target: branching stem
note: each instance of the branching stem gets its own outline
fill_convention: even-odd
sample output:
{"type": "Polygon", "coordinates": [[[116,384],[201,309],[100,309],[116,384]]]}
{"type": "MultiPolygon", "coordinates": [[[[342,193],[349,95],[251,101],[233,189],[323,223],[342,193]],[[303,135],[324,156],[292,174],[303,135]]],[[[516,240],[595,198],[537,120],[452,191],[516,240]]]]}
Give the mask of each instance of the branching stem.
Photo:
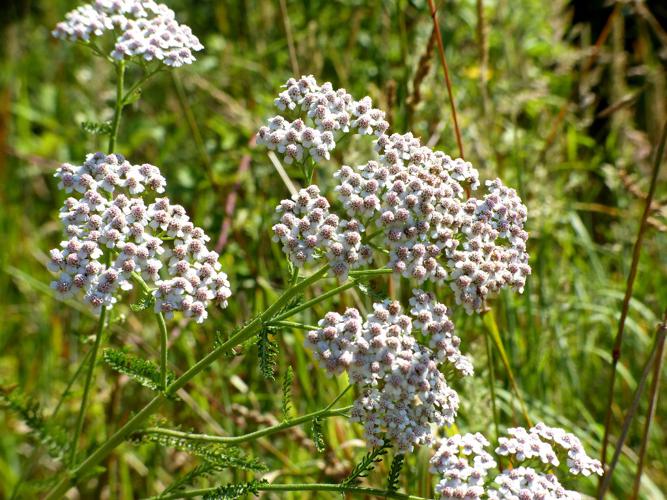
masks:
{"type": "Polygon", "coordinates": [[[188,439],[189,440],[230,445],[236,445],[256,440],[260,438],[280,432],[286,429],[294,427],[311,421],[316,418],[320,419],[337,416],[342,416],[353,407],[351,406],[334,409],[325,408],[272,426],[246,434],[238,436],[221,436],[204,434],[190,433],[169,429],[157,427],[147,428],[139,433],[142,434],[156,434],[188,439]]]}
{"type": "Polygon", "coordinates": [[[158,410],[162,403],[182,388],[191,380],[213,363],[220,357],[235,347],[251,338],[283,308],[295,296],[325,276],[328,271],[328,266],[324,266],[320,270],[286,290],[272,305],[241,328],[227,341],[217,347],[193,366],[167,387],[165,391],[155,397],[101,445],[84,461],[72,470],[54,486],[45,498],[49,500],[61,498],[67,490],[78,482],[81,477],[96,466],[133,433],[153,414],[158,410]]]}

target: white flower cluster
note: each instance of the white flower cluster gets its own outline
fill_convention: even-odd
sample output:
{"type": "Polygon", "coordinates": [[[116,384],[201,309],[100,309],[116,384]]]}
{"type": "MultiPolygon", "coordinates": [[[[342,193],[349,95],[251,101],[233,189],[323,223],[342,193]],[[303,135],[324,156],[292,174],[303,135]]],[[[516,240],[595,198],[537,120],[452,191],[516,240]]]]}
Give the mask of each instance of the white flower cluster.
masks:
{"type": "Polygon", "coordinates": [[[435,489],[442,499],[467,499],[472,500],[481,498],[485,491],[485,484],[489,469],[496,468],[496,463],[490,454],[484,449],[491,444],[481,433],[474,434],[456,435],[449,438],[443,439],[438,443],[438,448],[430,461],[431,467],[430,472],[441,474],[443,478],[438,484],[435,489]]]}
{"type": "MultiPolygon", "coordinates": [[[[365,242],[389,254],[388,266],[400,275],[418,282],[449,283],[457,300],[469,313],[485,309],[487,299],[506,287],[522,292],[530,270],[526,248],[526,209],[514,190],[506,187],[497,179],[486,183],[488,193],[481,199],[465,196],[479,187],[479,174],[470,163],[424,147],[412,134],[387,134],[385,125],[376,129],[378,159],[356,167],[344,166],[334,173],[337,183],[335,194],[347,216],[361,223],[359,227],[374,225],[379,229],[367,236],[365,242]]],[[[274,117],[258,132],[259,142],[284,153],[289,161],[303,159],[306,149],[313,158],[326,157],[335,144],[333,132],[347,132],[347,124],[358,126],[360,121],[342,116],[375,115],[368,100],[356,102],[343,90],[334,91],[328,83],[319,88],[312,77],[303,77],[300,81],[289,80],[288,89],[279,96],[276,103],[285,108],[302,107],[315,122],[315,128],[308,128],[301,119],[290,122],[281,116],[274,117]],[[346,103],[351,108],[343,113],[346,103]]],[[[281,221],[274,229],[286,252],[298,267],[320,257],[338,256],[336,251],[328,252],[329,241],[310,235],[313,245],[316,240],[324,246],[310,252],[295,243],[296,253],[289,244],[293,227],[281,221]]],[[[330,205],[317,191],[317,202],[328,210],[330,205]]],[[[366,262],[373,256],[368,248],[366,262]]],[[[277,211],[286,212],[281,204],[277,211]]]]}
{"type": "Polygon", "coordinates": [[[361,244],[364,228],[356,219],[340,220],[337,215],[329,213],[329,203],[326,198],[322,197],[317,186],[313,185],[301,190],[289,200],[283,200],[277,208],[281,221],[273,226],[274,240],[282,243],[283,250],[297,267],[324,256],[330,264],[332,274],[343,280],[347,279],[349,270],[369,262],[372,255],[371,247],[361,244]]]}
{"type": "Polygon", "coordinates": [[[337,137],[352,130],[361,135],[383,135],[389,126],[382,111],[373,107],[369,96],[357,101],[343,89],[334,90],[332,85],[328,82],[320,86],[312,76],[302,76],[299,80],[292,78],[283,86],[287,89],[280,93],[274,104],[282,111],[293,111],[303,116],[291,121],[279,115],[270,119],[267,126],[260,127],[257,137],[257,142],[284,155],[284,161],[289,164],[295,161],[302,162],[308,155],[316,162],[330,159],[330,153],[335,147],[337,137]]]}
{"type": "MultiPolygon", "coordinates": [[[[434,343],[435,349],[446,348],[444,354],[420,345],[412,334],[413,318],[403,314],[399,303],[387,300],[373,305],[374,312],[363,321],[358,310],[350,308],[343,315],[333,312],[328,313],[319,323],[320,329],[307,334],[305,344],[313,353],[316,360],[331,374],[339,374],[346,370],[351,382],[360,388],[360,394],[351,413],[351,420],[363,424],[365,437],[370,446],[380,446],[386,436],[400,452],[410,452],[415,445],[430,444],[432,440],[431,424],[452,424],[458,408],[458,395],[447,384],[443,375],[438,369],[438,363],[456,358],[455,366],[462,356],[449,349],[452,345],[439,342],[434,343]]],[[[420,329],[439,322],[446,327],[432,327],[431,332],[452,336],[442,305],[429,301],[426,306],[424,291],[416,290],[417,306],[421,311],[431,306],[431,320],[421,315],[418,320],[420,329]]],[[[471,372],[471,368],[460,371],[465,375],[471,372]]]]}
{"type": "Polygon", "coordinates": [[[460,350],[461,339],[454,334],[454,323],[449,319],[447,307],[443,304],[436,302],[434,295],[415,288],[409,302],[411,308],[410,313],[414,319],[413,327],[420,330],[429,337],[429,346],[434,352],[439,362],[447,361],[463,376],[471,376],[474,371],[470,358],[462,354],[460,350]]]}
{"type": "Polygon", "coordinates": [[[443,478],[436,488],[441,500],[489,498],[495,500],[533,500],[556,499],[581,500],[581,494],[565,489],[555,475],[523,466],[516,466],[516,462],[534,459],[540,462],[545,470],[560,466],[558,457],[550,442],[567,452],[567,462],[570,474],[586,476],[603,473],[600,462],[587,456],[579,439],[561,429],[549,427],[541,422],[529,430],[518,428],[508,429],[508,437],[500,437],[498,446],[494,451],[501,456],[510,456],[514,458],[515,468],[501,471],[492,481],[487,481],[488,471],[497,465],[485,449],[490,443],[480,434],[455,435],[441,440],[431,461],[431,471],[441,474],[443,478]],[[472,456],[473,463],[469,464],[472,456]]]}
{"type": "Polygon", "coordinates": [[[166,182],[158,168],[150,164],[132,165],[119,154],[88,154],[82,166],[63,164],[54,175],[60,179],[59,188],[76,195],[66,199],[59,215],[68,239],[60,244],[62,249],[51,249],[48,268],[60,276],[51,285],[63,299],[80,293],[85,303],[97,311],[103,306],[112,307],[120,291],[132,289],[132,274],[137,273],[154,289],[155,309],[170,318],[176,310],[200,322],[207,318],[207,306],[212,302],[224,308],[231,293],[226,274],[220,270],[217,253],[206,248],[209,238],[202,229],[194,226],[182,206],[171,204],[168,198],[157,198],[148,205],[140,195],[147,189],[159,193],[164,192],[166,182]]]}
{"type": "Polygon", "coordinates": [[[599,461],[588,457],[581,442],[576,436],[561,429],[547,426],[541,422],[529,430],[522,428],[510,428],[507,432],[509,437],[499,437],[499,445],[495,452],[502,456],[514,456],[520,461],[537,457],[542,463],[551,465],[555,467],[559,466],[560,462],[554,449],[552,443],[567,452],[567,465],[571,474],[588,476],[592,474],[602,474],[603,470],[599,461]]]}
{"type": "Polygon", "coordinates": [[[494,480],[497,489],[488,490],[488,498],[492,500],[581,500],[581,493],[565,489],[554,474],[538,472],[532,468],[520,466],[515,468],[503,471],[494,480]]]}
{"type": "Polygon", "coordinates": [[[158,60],[168,66],[177,67],[195,62],[193,52],[202,50],[203,46],[187,25],[180,24],[176,21],[174,12],[165,5],[151,0],[96,0],[92,3],[83,5],[68,13],[65,20],[57,24],[52,36],[66,40],[88,42],[94,37],[99,37],[110,31],[117,37],[111,56],[116,59],[139,57],[147,61],[158,60]]]}

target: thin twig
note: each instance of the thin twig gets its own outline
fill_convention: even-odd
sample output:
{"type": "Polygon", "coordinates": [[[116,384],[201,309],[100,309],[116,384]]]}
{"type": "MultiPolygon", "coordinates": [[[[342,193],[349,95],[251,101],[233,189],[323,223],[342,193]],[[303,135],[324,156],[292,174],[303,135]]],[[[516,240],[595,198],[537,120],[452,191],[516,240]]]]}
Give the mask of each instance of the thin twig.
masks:
{"type": "Polygon", "coordinates": [[[613,473],[618,463],[622,449],[628,434],[631,423],[638,409],[641,397],[649,375],[655,363],[657,363],[657,354],[662,352],[667,334],[667,324],[664,320],[659,326],[655,342],[642,374],[634,395],[633,400],[624,420],[620,435],[617,442],[613,456],[608,469],[603,476],[598,493],[598,500],[603,499],[610,485],[613,473]]]}
{"type": "Polygon", "coordinates": [[[280,3],[281,16],[283,20],[286,36],[292,69],[295,78],[299,77],[301,73],[300,72],[296,53],[295,46],[290,24],[289,17],[285,0],[280,0],[279,5],[280,3]]]}
{"type": "Polygon", "coordinates": [[[464,154],[460,131],[457,116],[450,77],[447,63],[445,55],[444,47],[437,17],[437,13],[434,2],[433,0],[428,0],[431,16],[433,21],[437,39],[439,55],[443,70],[449,98],[451,111],[456,137],[456,139],[460,157],[464,159],[464,154]]]}
{"type": "Polygon", "coordinates": [[[651,206],[655,191],[667,137],[667,120],[664,125],[661,137],[655,155],[650,185],[636,240],[634,245],[631,266],[627,281],[625,294],[622,307],[621,314],[612,352],[612,369],[605,420],[605,429],[602,447],[601,461],[603,466],[605,465],[608,445],[614,392],[618,363],[620,358],[625,324],[627,317],[638,267],[639,259],[644,236],[648,227],[647,219],[651,210],[651,206]]]}
{"type": "MultiPolygon", "coordinates": [[[[648,444],[651,423],[654,417],[659,391],[660,380],[662,373],[662,369],[664,358],[664,341],[659,346],[657,353],[657,359],[654,364],[653,378],[649,392],[649,405],[643,431],[638,464],[633,487],[631,499],[635,500],[638,498],[645,456],[648,444]]],[[[660,328],[667,331],[667,309],[663,316],[663,320],[660,328]]]]}
{"type": "Polygon", "coordinates": [[[418,105],[422,98],[421,91],[421,84],[428,74],[430,70],[432,57],[437,35],[434,27],[429,38],[427,45],[418,62],[412,84],[412,92],[406,101],[407,122],[409,126],[412,124],[412,120],[416,106],[418,105]]]}

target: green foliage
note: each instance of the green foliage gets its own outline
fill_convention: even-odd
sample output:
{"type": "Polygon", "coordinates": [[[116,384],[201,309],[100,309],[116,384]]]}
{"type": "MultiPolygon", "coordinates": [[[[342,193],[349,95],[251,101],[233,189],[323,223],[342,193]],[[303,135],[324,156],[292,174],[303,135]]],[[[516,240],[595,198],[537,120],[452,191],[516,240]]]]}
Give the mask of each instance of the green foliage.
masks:
{"type": "Polygon", "coordinates": [[[283,379],[282,388],[282,401],[281,408],[283,421],[289,420],[289,414],[292,408],[292,391],[293,371],[291,366],[288,366],[285,374],[283,379]]]}
{"type": "Polygon", "coordinates": [[[197,465],[185,474],[165,488],[160,495],[159,497],[182,490],[188,486],[193,485],[196,479],[202,478],[223,470],[224,468],[210,462],[204,462],[197,465]]]}
{"type": "Polygon", "coordinates": [[[376,464],[382,462],[389,449],[391,448],[391,444],[385,441],[382,446],[374,448],[363,457],[361,461],[357,463],[346,479],[344,479],[341,484],[348,486],[354,485],[359,483],[361,478],[367,477],[374,468],[375,468],[376,464]]]}
{"type": "Polygon", "coordinates": [[[355,279],[355,287],[359,292],[368,297],[374,302],[381,302],[387,299],[388,295],[382,291],[378,291],[374,286],[371,280],[365,279],[355,279]]]}
{"type": "Polygon", "coordinates": [[[111,131],[111,121],[101,122],[87,121],[83,121],[80,125],[81,129],[85,132],[92,135],[99,135],[103,136],[105,135],[109,135],[111,131]]]}
{"type": "Polygon", "coordinates": [[[245,457],[240,448],[213,443],[207,443],[184,437],[167,436],[162,434],[147,432],[141,435],[141,441],[155,443],[161,446],[175,449],[186,452],[203,460],[211,464],[216,468],[231,468],[261,472],[266,470],[266,465],[257,459],[245,457]]]}
{"type": "Polygon", "coordinates": [[[35,440],[46,448],[51,456],[57,459],[61,459],[67,456],[69,447],[67,436],[63,430],[47,422],[41,412],[39,403],[34,401],[28,396],[22,393],[18,390],[6,391],[3,388],[0,392],[0,403],[19,417],[29,429],[29,433],[35,440]]]}
{"type": "MultiPolygon", "coordinates": [[[[106,348],[103,352],[103,358],[109,367],[118,372],[128,376],[145,387],[155,391],[161,391],[160,374],[159,367],[153,363],[118,349],[106,348]]],[[[171,372],[167,372],[167,386],[174,380],[174,374],[171,372]]]]}
{"type": "Polygon", "coordinates": [[[135,303],[130,306],[133,312],[137,312],[145,310],[150,309],[154,306],[155,302],[155,298],[153,294],[148,291],[142,291],[140,296],[135,303]]]}
{"type": "Polygon", "coordinates": [[[313,442],[314,442],[316,449],[319,453],[323,453],[326,448],[322,424],[322,420],[318,418],[314,418],[312,422],[311,429],[313,442]]]}
{"type": "Polygon", "coordinates": [[[386,489],[393,492],[398,490],[400,481],[400,475],[404,464],[405,458],[405,454],[396,454],[393,458],[390,469],[389,474],[387,478],[387,482],[386,489]]]}
{"type": "Polygon", "coordinates": [[[255,480],[244,483],[230,484],[219,487],[212,491],[205,494],[203,498],[205,500],[228,500],[240,498],[240,497],[250,495],[258,495],[260,486],[268,482],[265,480],[255,480]]]}
{"type": "Polygon", "coordinates": [[[258,350],[259,363],[260,371],[264,377],[271,380],[275,379],[276,360],[279,352],[278,346],[276,342],[270,338],[271,330],[270,328],[262,328],[257,336],[256,343],[258,350]]]}

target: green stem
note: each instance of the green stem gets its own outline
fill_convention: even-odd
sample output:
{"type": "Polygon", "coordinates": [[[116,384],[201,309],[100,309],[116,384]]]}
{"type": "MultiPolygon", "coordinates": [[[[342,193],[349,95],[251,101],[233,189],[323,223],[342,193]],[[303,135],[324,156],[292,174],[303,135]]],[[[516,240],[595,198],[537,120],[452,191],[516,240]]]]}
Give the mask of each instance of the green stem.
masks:
{"type": "Polygon", "coordinates": [[[197,441],[233,445],[249,442],[265,436],[271,435],[282,431],[311,421],[317,418],[325,418],[343,415],[353,407],[351,406],[334,409],[323,409],[292,419],[280,423],[270,427],[239,436],[222,436],[192,433],[184,432],[170,429],[155,427],[148,428],[140,432],[140,434],[154,434],[163,435],[197,441]]]}
{"type": "Polygon", "coordinates": [[[356,283],[352,280],[329,291],[282,313],[274,318],[273,322],[281,321],[311,307],[316,304],[321,302],[346,290],[353,287],[356,283]]]}
{"type": "MultiPolygon", "coordinates": [[[[363,495],[374,498],[388,498],[406,500],[428,500],[422,497],[397,492],[366,487],[337,484],[319,483],[303,484],[295,483],[293,484],[259,484],[257,488],[260,491],[277,491],[281,492],[302,491],[327,491],[363,495]]],[[[217,488],[205,488],[156,497],[152,497],[148,500],[158,499],[165,500],[181,498],[192,498],[202,496],[208,493],[214,492],[217,488]]]]}
{"type": "Polygon", "coordinates": [[[125,62],[121,60],[116,66],[117,78],[115,110],[108,144],[108,152],[109,154],[113,153],[116,145],[121,116],[124,105],[124,88],[125,66],[125,62]]]}
{"type": "Polygon", "coordinates": [[[83,394],[76,423],[74,435],[70,446],[69,461],[70,465],[74,465],[75,461],[78,442],[83,427],[85,412],[87,406],[91,384],[100,346],[107,317],[107,310],[106,306],[102,306],[99,319],[97,331],[94,344],[91,353],[90,363],[86,375],[83,394]]]}
{"type": "Polygon", "coordinates": [[[309,325],[305,324],[291,321],[278,320],[267,323],[271,326],[279,326],[291,328],[295,328],[305,330],[319,330],[319,326],[309,325]]]}
{"type": "Polygon", "coordinates": [[[123,96],[122,101],[124,107],[128,102],[128,101],[136,90],[144,83],[158,72],[159,72],[163,65],[159,64],[155,69],[146,73],[136,82],[132,86],[123,96]]]}
{"type": "Polygon", "coordinates": [[[377,269],[354,271],[350,271],[349,276],[353,278],[358,278],[371,277],[389,274],[395,272],[391,269],[383,268],[385,269],[377,269]]]}
{"type": "Polygon", "coordinates": [[[168,334],[164,316],[160,313],[156,313],[156,317],[160,332],[160,386],[162,390],[166,390],[167,384],[167,375],[168,353],[168,334]]]}
{"type": "MultiPolygon", "coordinates": [[[[164,317],[162,313],[157,313],[155,314],[160,333],[160,386],[162,390],[166,390],[167,384],[168,348],[168,333],[164,317]]],[[[132,271],[132,277],[139,285],[144,293],[150,294],[152,290],[149,286],[138,273],[132,271]]]]}
{"type": "Polygon", "coordinates": [[[326,266],[287,290],[267,309],[244,326],[227,341],[216,348],[194,365],[171,384],[167,388],[162,394],[156,396],[141,410],[89,456],[85,461],[71,471],[57,483],[44,499],[51,500],[62,497],[69,488],[77,483],[81,476],[87,473],[103,460],[128,437],[140,427],[150,416],[156,412],[164,401],[186,385],[191,380],[232,348],[244,342],[250,338],[296,295],[325,276],[328,270],[328,266],[326,266]]]}

